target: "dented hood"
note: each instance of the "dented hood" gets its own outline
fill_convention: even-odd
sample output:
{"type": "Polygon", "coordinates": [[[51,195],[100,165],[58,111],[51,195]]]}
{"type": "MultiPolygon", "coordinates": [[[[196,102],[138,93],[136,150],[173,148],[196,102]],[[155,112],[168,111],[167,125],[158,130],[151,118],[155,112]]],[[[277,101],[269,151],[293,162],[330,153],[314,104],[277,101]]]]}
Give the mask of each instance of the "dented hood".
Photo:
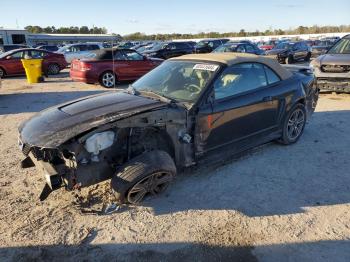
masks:
{"type": "Polygon", "coordinates": [[[54,148],[81,133],[89,130],[95,127],[140,113],[150,110],[167,106],[167,104],[163,102],[140,96],[133,95],[122,92],[110,92],[82,98],[53,107],[40,112],[21,124],[19,128],[21,142],[40,147],[54,148]]]}

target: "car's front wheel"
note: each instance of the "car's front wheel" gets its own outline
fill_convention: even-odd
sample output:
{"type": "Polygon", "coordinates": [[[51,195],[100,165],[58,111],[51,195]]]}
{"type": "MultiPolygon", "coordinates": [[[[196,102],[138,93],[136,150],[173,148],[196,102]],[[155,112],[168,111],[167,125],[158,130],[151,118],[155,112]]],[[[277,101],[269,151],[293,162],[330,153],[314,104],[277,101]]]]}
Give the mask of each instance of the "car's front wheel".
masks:
{"type": "Polygon", "coordinates": [[[285,64],[290,64],[294,63],[294,59],[292,55],[289,55],[285,60],[285,64]]]}
{"type": "Polygon", "coordinates": [[[302,134],[306,123],[306,113],[305,106],[302,104],[298,103],[291,109],[284,120],[282,137],[279,141],[284,144],[288,145],[294,143],[298,141],[302,134]]]}
{"type": "Polygon", "coordinates": [[[118,169],[117,173],[112,177],[111,184],[116,200],[120,203],[138,204],[148,195],[158,195],[166,189],[176,174],[176,167],[173,160],[169,154],[164,151],[154,150],[155,151],[146,152],[128,161],[125,165],[118,169]]]}
{"type": "Polygon", "coordinates": [[[308,62],[309,60],[310,62],[311,54],[309,51],[304,59],[304,61],[308,62]]]}
{"type": "Polygon", "coordinates": [[[116,78],[115,74],[111,71],[107,71],[102,74],[100,78],[100,83],[103,87],[110,88],[115,87],[116,79],[116,78]]]}

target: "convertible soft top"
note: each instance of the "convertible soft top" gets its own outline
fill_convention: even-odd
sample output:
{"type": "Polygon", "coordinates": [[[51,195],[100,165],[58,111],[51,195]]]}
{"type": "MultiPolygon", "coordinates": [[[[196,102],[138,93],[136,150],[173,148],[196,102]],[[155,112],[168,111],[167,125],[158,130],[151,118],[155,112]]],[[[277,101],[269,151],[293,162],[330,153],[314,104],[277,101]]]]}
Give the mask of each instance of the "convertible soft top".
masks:
{"type": "Polygon", "coordinates": [[[281,66],[278,61],[272,58],[265,57],[252,54],[242,53],[224,52],[222,53],[216,53],[196,54],[192,54],[180,56],[181,57],[172,58],[169,60],[197,60],[217,62],[222,64],[231,65],[239,63],[248,62],[254,62],[261,63],[265,64],[275,71],[281,78],[283,80],[290,78],[293,74],[291,72],[281,66]]]}

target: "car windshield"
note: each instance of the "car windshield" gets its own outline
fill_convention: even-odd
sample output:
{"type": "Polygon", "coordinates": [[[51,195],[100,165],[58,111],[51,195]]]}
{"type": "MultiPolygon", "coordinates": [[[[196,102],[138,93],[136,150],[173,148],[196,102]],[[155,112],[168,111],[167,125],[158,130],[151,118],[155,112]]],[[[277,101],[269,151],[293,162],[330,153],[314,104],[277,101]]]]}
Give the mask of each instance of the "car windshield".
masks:
{"type": "Polygon", "coordinates": [[[328,54],[350,54],[350,40],[348,37],[347,39],[343,38],[332,47],[328,52],[328,54]]]}
{"type": "Polygon", "coordinates": [[[166,45],[168,44],[166,43],[158,43],[154,45],[151,49],[147,50],[148,51],[156,51],[161,49],[166,45]]]}
{"type": "Polygon", "coordinates": [[[191,103],[195,102],[210,80],[214,77],[220,66],[214,63],[210,63],[187,61],[166,61],[144,76],[131,85],[134,89],[142,94],[142,91],[155,93],[161,96],[180,102],[187,102],[191,103]]]}
{"type": "Polygon", "coordinates": [[[213,51],[214,53],[227,52],[234,52],[232,51],[236,50],[237,46],[236,44],[224,44],[226,45],[222,45],[218,47],[213,51]]]}
{"type": "Polygon", "coordinates": [[[293,45],[293,43],[278,43],[275,47],[274,49],[290,49],[293,45]]]}

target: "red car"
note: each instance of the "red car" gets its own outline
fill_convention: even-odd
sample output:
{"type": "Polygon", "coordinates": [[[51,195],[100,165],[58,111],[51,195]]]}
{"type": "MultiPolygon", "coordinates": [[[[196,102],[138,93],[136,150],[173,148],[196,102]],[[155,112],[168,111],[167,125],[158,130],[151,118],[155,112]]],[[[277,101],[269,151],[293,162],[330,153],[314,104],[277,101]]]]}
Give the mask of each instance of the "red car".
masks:
{"type": "Polygon", "coordinates": [[[81,60],[73,60],[71,64],[70,75],[73,80],[91,84],[98,83],[105,87],[109,88],[114,87],[116,81],[124,81],[135,80],[142,76],[162,63],[162,59],[146,57],[131,49],[104,49],[102,50],[94,51],[89,58],[85,58],[81,60]]]}
{"type": "Polygon", "coordinates": [[[60,54],[53,53],[45,50],[26,48],[27,49],[18,49],[7,52],[0,54],[0,77],[14,75],[24,75],[25,73],[21,60],[26,57],[35,58],[42,58],[43,60],[42,66],[42,70],[46,75],[50,74],[51,75],[57,74],[63,69],[67,67],[67,63],[64,57],[64,55],[60,54]]]}

